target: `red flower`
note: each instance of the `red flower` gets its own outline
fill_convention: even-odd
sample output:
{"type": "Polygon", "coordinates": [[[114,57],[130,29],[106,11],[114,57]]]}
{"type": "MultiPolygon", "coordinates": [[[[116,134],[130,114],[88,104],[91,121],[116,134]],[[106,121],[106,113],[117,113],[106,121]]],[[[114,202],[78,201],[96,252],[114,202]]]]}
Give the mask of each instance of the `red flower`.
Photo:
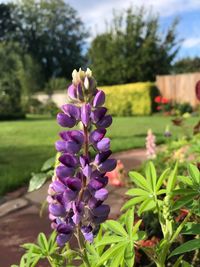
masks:
{"type": "Polygon", "coordinates": [[[157,106],[156,110],[157,109],[159,112],[161,110],[161,106],[157,106]]]}
{"type": "Polygon", "coordinates": [[[154,236],[155,237],[150,238],[152,239],[145,240],[141,240],[138,242],[141,247],[152,247],[158,244],[160,239],[154,236]]]}
{"type": "Polygon", "coordinates": [[[155,97],[154,101],[157,103],[161,103],[162,99],[162,97],[160,96],[156,96],[158,97],[155,97]]]}
{"type": "Polygon", "coordinates": [[[169,103],[169,99],[163,97],[162,100],[162,104],[166,104],[169,103]]]}

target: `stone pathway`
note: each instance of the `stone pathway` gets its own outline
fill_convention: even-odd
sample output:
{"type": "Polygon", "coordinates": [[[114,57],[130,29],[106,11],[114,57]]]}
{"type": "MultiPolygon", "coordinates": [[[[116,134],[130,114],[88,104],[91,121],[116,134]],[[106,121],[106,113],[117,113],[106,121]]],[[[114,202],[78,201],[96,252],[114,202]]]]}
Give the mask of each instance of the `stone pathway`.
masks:
{"type": "MultiPolygon", "coordinates": [[[[19,246],[26,242],[34,242],[39,232],[43,232],[47,235],[51,233],[50,223],[46,209],[41,217],[39,216],[41,205],[46,198],[47,190],[49,183],[46,183],[41,189],[30,193],[25,193],[27,188],[22,188],[4,197],[0,204],[0,267],[9,267],[13,264],[19,263],[20,258],[23,253],[23,249],[19,246]]],[[[136,149],[128,151],[117,153],[113,156],[117,159],[120,159],[124,165],[126,171],[136,168],[145,160],[145,149],[136,149]]],[[[107,202],[111,207],[110,218],[114,219],[119,216],[121,207],[126,197],[125,194],[127,188],[123,187],[118,187],[108,186],[109,191],[110,193],[107,202]]],[[[43,263],[37,267],[45,267],[50,265],[43,263]]]]}

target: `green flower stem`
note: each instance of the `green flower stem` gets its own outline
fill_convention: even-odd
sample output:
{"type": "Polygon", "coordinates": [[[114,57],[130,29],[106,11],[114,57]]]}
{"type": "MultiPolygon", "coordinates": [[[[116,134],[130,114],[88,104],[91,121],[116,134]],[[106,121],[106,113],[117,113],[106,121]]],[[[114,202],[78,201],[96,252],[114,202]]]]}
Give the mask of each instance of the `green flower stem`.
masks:
{"type": "Polygon", "coordinates": [[[78,243],[80,250],[80,254],[81,252],[82,259],[86,267],[91,267],[88,259],[85,247],[85,242],[83,240],[82,235],[80,230],[80,226],[78,226],[77,231],[77,235],[76,235],[78,243]]]}

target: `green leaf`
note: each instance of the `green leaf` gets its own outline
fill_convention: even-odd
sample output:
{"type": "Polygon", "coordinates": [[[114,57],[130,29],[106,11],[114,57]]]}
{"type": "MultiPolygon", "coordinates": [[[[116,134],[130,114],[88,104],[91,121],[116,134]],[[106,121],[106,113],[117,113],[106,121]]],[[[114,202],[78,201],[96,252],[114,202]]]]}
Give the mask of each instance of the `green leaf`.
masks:
{"type": "Polygon", "coordinates": [[[127,232],[131,240],[132,238],[132,232],[134,220],[134,208],[132,208],[128,210],[125,217],[125,223],[127,232]]]}
{"type": "Polygon", "coordinates": [[[44,233],[40,233],[38,236],[37,240],[38,242],[38,244],[45,255],[49,250],[48,243],[46,237],[44,233]]]}
{"type": "Polygon", "coordinates": [[[124,257],[126,265],[129,267],[133,267],[134,263],[135,255],[134,249],[134,245],[133,241],[129,243],[126,248],[124,257]]]}
{"type": "Polygon", "coordinates": [[[181,195],[196,194],[197,192],[195,190],[186,188],[184,189],[177,189],[173,191],[172,192],[173,195],[181,195]]]}
{"type": "Polygon", "coordinates": [[[143,188],[143,189],[148,191],[151,189],[148,186],[146,179],[139,173],[134,171],[130,171],[132,172],[129,172],[129,176],[130,176],[132,182],[133,182],[139,187],[143,188]]]}
{"type": "Polygon", "coordinates": [[[127,201],[123,206],[121,209],[121,210],[125,210],[131,207],[132,207],[140,202],[144,201],[146,198],[146,196],[138,196],[140,197],[136,197],[127,201]]]}
{"type": "Polygon", "coordinates": [[[190,202],[192,202],[194,197],[196,194],[190,194],[186,196],[181,198],[182,199],[180,199],[176,201],[175,202],[171,209],[171,211],[175,211],[175,210],[179,209],[184,206],[190,202]]]}
{"type": "Polygon", "coordinates": [[[146,199],[140,206],[138,210],[138,215],[140,216],[143,212],[155,209],[156,205],[155,201],[154,201],[150,199],[146,199]]]}
{"type": "Polygon", "coordinates": [[[110,265],[110,267],[119,267],[124,256],[125,248],[125,247],[121,249],[120,247],[118,251],[115,252],[119,252],[115,254],[117,254],[112,261],[110,265]]]}
{"type": "Polygon", "coordinates": [[[105,223],[105,224],[110,230],[118,235],[125,237],[129,236],[127,234],[127,233],[123,227],[119,222],[112,220],[107,220],[105,223]]]}
{"type": "Polygon", "coordinates": [[[192,181],[189,177],[183,176],[177,176],[178,180],[181,182],[190,186],[192,186],[192,181]]]}
{"type": "Polygon", "coordinates": [[[193,181],[193,183],[195,183],[199,184],[200,182],[200,177],[198,168],[194,165],[193,164],[189,164],[188,169],[189,174],[193,181]]]}
{"type": "Polygon", "coordinates": [[[41,254],[41,248],[37,245],[33,243],[26,243],[22,245],[21,246],[21,247],[27,250],[32,250],[32,253],[37,254],[41,254]]]}
{"type": "Polygon", "coordinates": [[[178,163],[176,163],[174,168],[169,177],[167,185],[167,193],[170,194],[173,189],[174,191],[177,175],[178,163]]]}
{"type": "Polygon", "coordinates": [[[195,250],[200,248],[200,239],[193,239],[195,240],[191,240],[186,242],[178,247],[174,250],[172,252],[169,257],[169,258],[175,255],[177,255],[191,251],[195,250]]]}
{"type": "Polygon", "coordinates": [[[142,220],[138,220],[136,224],[133,226],[133,231],[132,229],[133,233],[132,231],[133,236],[137,233],[141,223],[142,223],[142,220]]]}
{"type": "Polygon", "coordinates": [[[135,241],[142,240],[146,238],[146,232],[144,231],[139,231],[134,235],[133,240],[135,241]]]}
{"type": "Polygon", "coordinates": [[[156,186],[157,176],[155,168],[153,163],[150,160],[146,166],[145,170],[146,178],[147,182],[149,186],[152,190],[154,193],[156,190],[156,186]]]}
{"type": "Polygon", "coordinates": [[[55,157],[52,157],[50,158],[44,162],[44,163],[41,169],[42,172],[45,172],[49,170],[54,168],[55,162],[55,157]]]}
{"type": "Polygon", "coordinates": [[[127,240],[127,242],[123,242],[116,245],[111,246],[109,249],[107,249],[99,259],[99,260],[96,266],[100,266],[105,262],[118,254],[119,250],[121,250],[125,248],[128,242],[127,240]]]}
{"type": "Polygon", "coordinates": [[[182,231],[181,230],[181,234],[197,235],[199,235],[200,233],[200,223],[197,223],[190,222],[186,223],[182,231]]]}
{"type": "Polygon", "coordinates": [[[168,174],[169,174],[170,170],[170,168],[167,168],[161,175],[158,180],[156,186],[156,191],[158,191],[162,185],[164,180],[166,179],[168,174]]]}
{"type": "Polygon", "coordinates": [[[192,265],[187,262],[183,260],[182,262],[182,266],[180,267],[193,267],[193,265],[192,265]]]}
{"type": "Polygon", "coordinates": [[[183,255],[179,257],[173,265],[173,267],[179,267],[181,263],[183,256],[183,255]]]}
{"type": "Polygon", "coordinates": [[[129,189],[126,193],[126,195],[135,196],[144,196],[149,195],[149,191],[146,191],[142,189],[138,188],[132,188],[134,189],[129,189]]]}
{"type": "Polygon", "coordinates": [[[111,236],[107,236],[102,238],[102,240],[97,243],[96,246],[97,247],[104,245],[104,246],[107,245],[121,242],[126,241],[125,238],[126,237],[117,236],[113,236],[113,235],[111,236]]]}
{"type": "Polygon", "coordinates": [[[41,188],[41,187],[46,181],[48,177],[45,173],[36,173],[38,174],[33,173],[32,176],[32,177],[29,184],[28,192],[31,192],[40,188],[41,188]]]}

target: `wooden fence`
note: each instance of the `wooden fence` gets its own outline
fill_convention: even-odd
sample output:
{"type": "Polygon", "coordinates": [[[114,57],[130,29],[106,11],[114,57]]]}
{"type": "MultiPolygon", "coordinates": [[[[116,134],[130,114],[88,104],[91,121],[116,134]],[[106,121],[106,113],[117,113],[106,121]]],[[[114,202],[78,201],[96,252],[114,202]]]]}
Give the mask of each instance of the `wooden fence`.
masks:
{"type": "Polygon", "coordinates": [[[200,73],[189,73],[187,74],[170,75],[158,76],[156,78],[156,84],[160,91],[162,95],[163,96],[173,101],[180,103],[189,102],[194,108],[199,102],[196,97],[195,90],[196,85],[199,80],[200,82],[200,73]]]}

